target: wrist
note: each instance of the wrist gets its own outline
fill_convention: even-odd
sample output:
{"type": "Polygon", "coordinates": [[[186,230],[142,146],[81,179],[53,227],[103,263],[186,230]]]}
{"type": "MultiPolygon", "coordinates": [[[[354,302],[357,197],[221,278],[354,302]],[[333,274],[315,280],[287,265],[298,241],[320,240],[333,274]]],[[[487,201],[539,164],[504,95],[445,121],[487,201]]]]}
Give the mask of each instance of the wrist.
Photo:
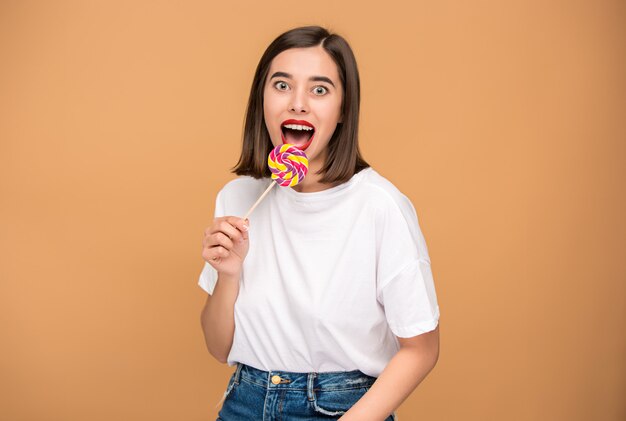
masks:
{"type": "Polygon", "coordinates": [[[220,280],[224,280],[227,282],[234,282],[238,283],[241,277],[241,271],[237,271],[232,273],[230,272],[219,272],[218,270],[218,279],[220,280]]]}

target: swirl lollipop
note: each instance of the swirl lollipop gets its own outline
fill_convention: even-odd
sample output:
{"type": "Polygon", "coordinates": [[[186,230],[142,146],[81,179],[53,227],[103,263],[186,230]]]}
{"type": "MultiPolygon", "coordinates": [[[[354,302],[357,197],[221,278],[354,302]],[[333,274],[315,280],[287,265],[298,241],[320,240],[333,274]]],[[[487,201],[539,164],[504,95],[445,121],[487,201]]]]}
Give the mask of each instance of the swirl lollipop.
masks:
{"type": "Polygon", "coordinates": [[[261,196],[246,214],[243,219],[246,219],[274,185],[278,184],[285,187],[291,187],[300,183],[305,177],[308,171],[308,159],[305,152],[290,144],[284,144],[276,147],[271,151],[268,157],[268,165],[272,173],[271,177],[274,181],[272,182],[261,196]]]}
{"type": "Polygon", "coordinates": [[[268,164],[272,174],[271,178],[278,184],[282,186],[287,186],[291,187],[296,185],[303,180],[307,173],[308,169],[308,160],[305,153],[294,146],[290,144],[283,144],[273,149],[268,156],[268,164]]]}

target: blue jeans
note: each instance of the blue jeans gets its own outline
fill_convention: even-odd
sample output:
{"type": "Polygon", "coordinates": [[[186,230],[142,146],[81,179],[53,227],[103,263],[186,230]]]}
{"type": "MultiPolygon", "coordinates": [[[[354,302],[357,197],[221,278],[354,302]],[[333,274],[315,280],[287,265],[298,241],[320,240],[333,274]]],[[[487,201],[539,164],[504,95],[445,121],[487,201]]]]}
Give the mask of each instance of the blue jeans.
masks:
{"type": "MultiPolygon", "coordinates": [[[[216,421],[291,421],[336,420],[349,410],[369,389],[377,379],[367,375],[358,370],[350,371],[313,373],[300,373],[281,371],[263,371],[242,363],[237,363],[237,367],[227,384],[223,404],[216,421]]],[[[397,417],[394,411],[385,421],[396,421],[397,417]]]]}

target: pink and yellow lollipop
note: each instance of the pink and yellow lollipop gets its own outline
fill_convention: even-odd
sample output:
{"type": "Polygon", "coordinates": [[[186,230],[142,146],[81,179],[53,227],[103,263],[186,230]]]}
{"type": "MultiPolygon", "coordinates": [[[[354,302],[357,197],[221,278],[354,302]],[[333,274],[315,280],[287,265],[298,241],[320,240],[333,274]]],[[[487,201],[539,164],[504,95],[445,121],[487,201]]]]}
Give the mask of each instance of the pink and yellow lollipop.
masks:
{"type": "Polygon", "coordinates": [[[300,183],[305,177],[308,171],[308,159],[305,152],[290,144],[284,144],[276,147],[271,151],[268,157],[268,165],[272,173],[271,178],[274,180],[246,214],[243,219],[247,219],[257,205],[275,184],[286,187],[292,187],[300,183]]]}
{"type": "Polygon", "coordinates": [[[273,149],[268,156],[268,165],[272,173],[271,177],[275,182],[281,186],[287,186],[291,187],[296,185],[302,181],[308,172],[308,160],[305,152],[290,144],[283,144],[273,149]]]}

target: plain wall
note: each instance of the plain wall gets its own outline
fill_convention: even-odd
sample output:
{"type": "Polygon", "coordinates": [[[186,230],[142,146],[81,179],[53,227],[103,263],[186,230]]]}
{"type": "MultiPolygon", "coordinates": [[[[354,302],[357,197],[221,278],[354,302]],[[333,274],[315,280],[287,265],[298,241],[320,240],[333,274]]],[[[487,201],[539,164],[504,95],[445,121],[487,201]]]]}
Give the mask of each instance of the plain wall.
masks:
{"type": "Polygon", "coordinates": [[[356,53],[362,81],[361,148],[367,161],[413,201],[428,245],[441,313],[441,351],[438,365],[398,410],[400,420],[622,420],[626,418],[626,264],[624,181],[626,177],[626,6],[620,1],[333,2],[67,1],[0,1],[0,418],[7,420],[206,420],[217,418],[216,405],[234,368],[217,363],[205,348],[199,315],[207,295],[196,285],[203,263],[200,253],[203,230],[212,220],[215,194],[229,180],[240,151],[243,117],[254,70],[263,50],[280,33],[297,25],[320,24],[346,37],[356,53]]]}

